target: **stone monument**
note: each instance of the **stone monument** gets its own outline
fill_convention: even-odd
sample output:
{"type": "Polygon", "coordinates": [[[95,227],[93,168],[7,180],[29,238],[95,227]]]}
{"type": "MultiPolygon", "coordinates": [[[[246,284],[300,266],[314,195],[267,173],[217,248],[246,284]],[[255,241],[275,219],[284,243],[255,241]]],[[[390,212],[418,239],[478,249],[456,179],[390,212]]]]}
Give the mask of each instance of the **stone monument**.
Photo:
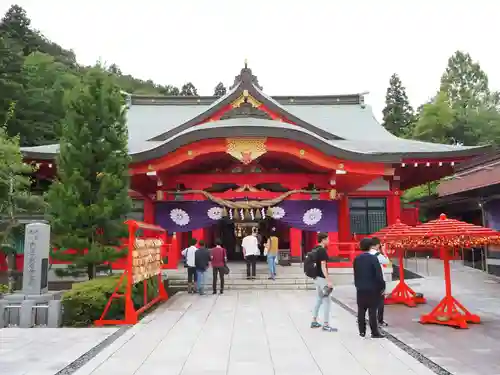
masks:
{"type": "Polygon", "coordinates": [[[25,295],[40,295],[48,292],[48,274],[49,260],[50,238],[50,225],[43,223],[32,223],[25,226],[24,257],[23,287],[22,292],[25,295]]]}
{"type": "Polygon", "coordinates": [[[47,325],[50,327],[56,327],[60,325],[61,317],[61,305],[59,300],[54,300],[54,294],[48,292],[48,277],[50,245],[50,226],[45,223],[36,222],[27,224],[25,228],[24,257],[23,282],[22,292],[5,296],[5,301],[0,309],[9,309],[9,322],[0,322],[0,328],[4,325],[13,324],[17,325],[16,321],[21,328],[27,328],[35,326],[37,324],[47,325]]]}

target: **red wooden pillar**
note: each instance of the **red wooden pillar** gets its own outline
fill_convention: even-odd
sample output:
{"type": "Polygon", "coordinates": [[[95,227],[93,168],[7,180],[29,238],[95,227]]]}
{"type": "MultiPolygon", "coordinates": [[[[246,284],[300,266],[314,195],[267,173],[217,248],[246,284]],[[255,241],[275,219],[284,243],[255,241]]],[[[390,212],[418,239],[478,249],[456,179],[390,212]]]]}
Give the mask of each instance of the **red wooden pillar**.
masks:
{"type": "Polygon", "coordinates": [[[302,240],[302,230],[300,229],[294,228],[290,228],[289,234],[290,246],[291,257],[295,257],[300,258],[301,254],[302,240]]]}
{"type": "Polygon", "coordinates": [[[192,231],[192,238],[194,238],[199,241],[201,240],[205,241],[205,228],[199,228],[197,229],[192,231]]]}
{"type": "Polygon", "coordinates": [[[338,256],[339,254],[339,248],[338,244],[339,240],[339,233],[337,232],[329,232],[328,235],[329,243],[327,251],[329,256],[338,256]]]}
{"type": "MultiPolygon", "coordinates": [[[[350,219],[349,200],[348,195],[344,194],[339,198],[338,213],[338,242],[348,242],[352,240],[352,237],[350,225],[350,219]]],[[[343,245],[339,246],[340,250],[348,252],[349,248],[343,245]]]]}
{"type": "Polygon", "coordinates": [[[391,183],[390,195],[388,196],[387,203],[387,225],[391,225],[395,224],[397,220],[401,217],[401,206],[400,191],[399,189],[400,185],[399,180],[392,180],[391,183]]]}
{"type": "MultiPolygon", "coordinates": [[[[155,224],[155,206],[154,201],[150,198],[146,196],[143,201],[143,221],[148,224],[155,224]]],[[[145,230],[144,231],[144,236],[148,236],[152,235],[152,232],[145,230]]]]}
{"type": "Polygon", "coordinates": [[[175,233],[175,231],[172,235],[171,239],[169,255],[169,259],[171,257],[169,260],[169,265],[171,265],[171,268],[177,268],[177,265],[181,256],[181,250],[182,252],[181,243],[181,233],[175,233]]]}

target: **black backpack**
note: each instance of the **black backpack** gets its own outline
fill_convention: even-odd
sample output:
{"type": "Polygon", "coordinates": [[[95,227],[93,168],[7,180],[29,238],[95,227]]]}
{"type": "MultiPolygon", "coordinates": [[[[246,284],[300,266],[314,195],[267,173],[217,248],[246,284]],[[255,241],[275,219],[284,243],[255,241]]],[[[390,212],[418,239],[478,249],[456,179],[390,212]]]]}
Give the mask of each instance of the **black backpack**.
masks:
{"type": "Polygon", "coordinates": [[[309,277],[314,279],[318,276],[317,261],[317,248],[313,248],[307,255],[304,262],[304,273],[309,277]]]}

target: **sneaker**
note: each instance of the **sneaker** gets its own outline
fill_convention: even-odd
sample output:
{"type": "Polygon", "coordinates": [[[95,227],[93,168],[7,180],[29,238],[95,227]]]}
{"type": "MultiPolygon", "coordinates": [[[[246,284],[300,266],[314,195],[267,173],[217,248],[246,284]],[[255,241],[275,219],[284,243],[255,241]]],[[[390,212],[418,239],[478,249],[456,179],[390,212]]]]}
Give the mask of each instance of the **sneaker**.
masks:
{"type": "Polygon", "coordinates": [[[323,331],[332,332],[338,332],[338,329],[330,326],[328,325],[324,325],[322,328],[323,331]]]}
{"type": "Polygon", "coordinates": [[[384,335],[380,333],[375,333],[377,334],[373,334],[372,333],[371,338],[385,338],[385,336],[384,335]]]}
{"type": "Polygon", "coordinates": [[[379,321],[379,326],[384,327],[388,327],[388,323],[384,321],[380,322],[379,321]]]}
{"type": "Polygon", "coordinates": [[[221,289],[220,294],[224,294],[223,289],[222,291],[221,289]]]}
{"type": "Polygon", "coordinates": [[[317,328],[322,327],[322,325],[316,321],[314,321],[312,322],[310,327],[313,328],[317,328]]]}
{"type": "Polygon", "coordinates": [[[212,294],[215,295],[218,293],[215,291],[214,290],[212,294]]]}
{"type": "Polygon", "coordinates": [[[366,334],[365,332],[360,332],[359,335],[360,337],[365,338],[366,334]]]}

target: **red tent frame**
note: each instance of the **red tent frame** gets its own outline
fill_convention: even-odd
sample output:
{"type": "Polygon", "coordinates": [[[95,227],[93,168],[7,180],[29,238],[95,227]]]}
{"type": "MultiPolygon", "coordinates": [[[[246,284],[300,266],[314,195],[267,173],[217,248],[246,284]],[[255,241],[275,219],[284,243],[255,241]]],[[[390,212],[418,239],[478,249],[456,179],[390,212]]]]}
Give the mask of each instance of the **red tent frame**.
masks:
{"type": "Polygon", "coordinates": [[[500,233],[491,229],[447,218],[445,214],[441,214],[439,219],[425,223],[411,229],[409,233],[404,234],[400,245],[404,247],[421,248],[440,248],[444,266],[445,296],[433,310],[429,313],[421,316],[420,323],[425,324],[435,324],[452,326],[452,327],[464,329],[468,328],[468,323],[474,323],[478,324],[481,320],[479,316],[470,312],[452,295],[451,282],[450,257],[449,251],[462,247],[466,247],[476,245],[484,245],[490,243],[496,243],[500,237],[500,233]]]}
{"type": "MultiPolygon", "coordinates": [[[[133,257],[134,245],[137,239],[136,234],[137,230],[144,229],[144,237],[149,238],[161,239],[163,244],[162,247],[166,246],[167,235],[165,230],[161,227],[133,220],[128,220],[124,223],[128,226],[128,247],[127,264],[125,269],[117,283],[117,285],[109,299],[99,320],[95,321],[95,326],[112,325],[132,325],[137,323],[139,318],[140,314],[159,302],[168,300],[168,294],[163,284],[161,271],[157,274],[158,282],[158,295],[150,301],[148,301],[147,286],[147,282],[143,282],[144,294],[143,306],[136,311],[132,297],[133,273],[133,257]],[[109,320],[105,318],[113,300],[119,298],[125,298],[125,315],[123,320],[109,320]],[[125,282],[125,293],[118,293],[124,282],[125,282]]],[[[160,252],[164,254],[164,249],[160,252]]]]}
{"type": "MultiPolygon", "coordinates": [[[[386,305],[397,304],[403,304],[410,307],[416,307],[417,304],[422,304],[426,303],[426,299],[422,296],[418,294],[405,282],[404,269],[404,256],[405,252],[402,248],[393,247],[394,251],[397,253],[399,261],[399,282],[389,295],[385,297],[384,302],[386,305]]],[[[382,229],[378,232],[372,235],[372,237],[377,237],[390,248],[391,246],[391,242],[399,239],[410,231],[413,228],[403,223],[398,219],[395,224],[382,229]]]]}

